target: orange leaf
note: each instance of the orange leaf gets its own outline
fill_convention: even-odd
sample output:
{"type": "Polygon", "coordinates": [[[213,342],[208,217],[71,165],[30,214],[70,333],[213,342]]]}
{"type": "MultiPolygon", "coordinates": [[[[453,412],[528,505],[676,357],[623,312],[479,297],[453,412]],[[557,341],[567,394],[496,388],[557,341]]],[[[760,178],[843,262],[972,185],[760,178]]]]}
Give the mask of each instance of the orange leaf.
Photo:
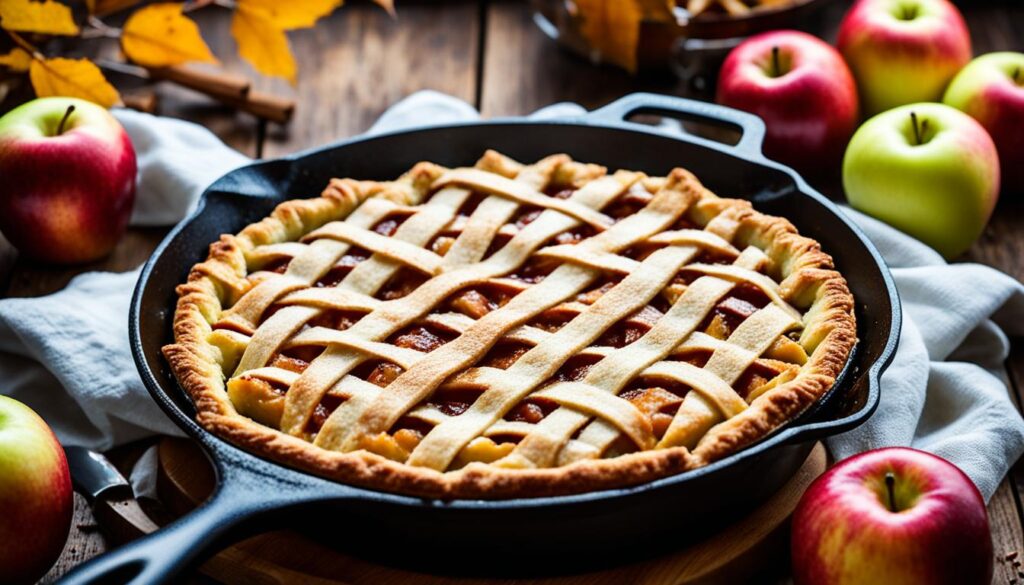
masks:
{"type": "Polygon", "coordinates": [[[0,0],[0,27],[14,31],[58,35],[75,35],[79,34],[79,28],[73,19],[70,8],[53,0],[45,0],[40,2],[27,0],[0,0]]]}
{"type": "Polygon", "coordinates": [[[297,68],[284,31],[268,18],[261,11],[248,9],[244,5],[239,4],[232,17],[231,33],[237,43],[240,56],[252,64],[257,71],[266,75],[283,77],[295,86],[297,68]]]}
{"type": "Polygon", "coordinates": [[[30,66],[30,79],[37,97],[61,96],[85,99],[106,107],[120,104],[120,97],[116,89],[107,81],[98,67],[86,59],[53,58],[55,59],[33,60],[30,66]]]}
{"type": "Polygon", "coordinates": [[[4,66],[14,72],[23,72],[28,71],[32,58],[30,54],[20,48],[15,47],[8,53],[0,56],[0,65],[4,66]]]}
{"type": "Polygon", "coordinates": [[[265,18],[271,21],[277,29],[288,30],[311,27],[321,18],[328,15],[342,4],[342,0],[291,0],[287,1],[275,0],[237,0],[238,10],[243,10],[249,13],[259,13],[265,18]]]}
{"type": "Polygon", "coordinates": [[[121,43],[124,53],[131,61],[147,67],[163,67],[176,65],[191,61],[217,62],[201,36],[198,27],[193,21],[182,14],[182,4],[174,3],[161,3],[149,5],[133,13],[126,22],[123,28],[121,43]]]}
{"type": "Polygon", "coordinates": [[[634,72],[637,67],[637,49],[640,39],[640,26],[646,20],[671,20],[674,0],[575,0],[582,23],[580,29],[582,35],[590,47],[598,51],[603,59],[634,72]]]}

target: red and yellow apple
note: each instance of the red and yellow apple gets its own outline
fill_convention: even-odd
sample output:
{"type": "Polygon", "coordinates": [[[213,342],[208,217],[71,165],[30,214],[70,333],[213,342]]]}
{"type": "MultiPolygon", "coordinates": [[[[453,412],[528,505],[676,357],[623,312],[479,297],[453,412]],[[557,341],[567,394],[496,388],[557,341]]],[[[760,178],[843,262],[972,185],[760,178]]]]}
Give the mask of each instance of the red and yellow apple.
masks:
{"type": "Polygon", "coordinates": [[[973,117],[989,132],[998,151],[1002,174],[1001,184],[1005,192],[1024,192],[1024,53],[1010,52],[999,52],[983,55],[973,60],[951,82],[943,99],[944,103],[965,112],[973,117]]]}
{"type": "Polygon", "coordinates": [[[862,125],[850,141],[843,163],[843,185],[850,205],[885,222],[933,247],[949,260],[967,250],[982,232],[992,213],[999,195],[1000,176],[998,155],[992,139],[977,121],[957,109],[939,103],[924,103],[904,106],[879,114],[862,125]]]}
{"type": "Polygon", "coordinates": [[[866,114],[871,115],[905,104],[940,100],[948,83],[971,58],[971,44],[968,30],[961,14],[948,0],[858,0],[845,16],[840,26],[836,45],[854,73],[860,93],[861,105],[866,114]]]}
{"type": "Polygon", "coordinates": [[[72,518],[73,500],[70,474],[63,450],[47,424],[30,408],[11,398],[0,395],[0,544],[0,583],[33,583],[46,572],[60,554],[67,538],[72,518]]]}
{"type": "Polygon", "coordinates": [[[765,121],[767,131],[763,150],[767,156],[791,166],[808,175],[819,175],[838,168],[845,147],[858,122],[858,97],[853,78],[842,58],[833,48],[816,37],[797,31],[774,31],[751,37],[732,50],[725,61],[719,75],[717,102],[756,114],[765,121]]]}
{"type": "Polygon", "coordinates": [[[992,579],[994,557],[985,503],[976,486],[960,469],[942,458],[911,448],[887,448],[870,451],[844,460],[813,482],[803,496],[793,516],[791,543],[794,580],[797,585],[838,585],[871,584],[903,585],[988,585],[992,579]]]}
{"type": "Polygon", "coordinates": [[[34,100],[16,108],[0,118],[0,224],[0,230],[19,251],[42,261],[58,263],[80,263],[98,259],[109,253],[125,230],[131,213],[136,187],[136,156],[128,135],[112,115],[97,104],[71,98],[53,97],[34,100]]]}

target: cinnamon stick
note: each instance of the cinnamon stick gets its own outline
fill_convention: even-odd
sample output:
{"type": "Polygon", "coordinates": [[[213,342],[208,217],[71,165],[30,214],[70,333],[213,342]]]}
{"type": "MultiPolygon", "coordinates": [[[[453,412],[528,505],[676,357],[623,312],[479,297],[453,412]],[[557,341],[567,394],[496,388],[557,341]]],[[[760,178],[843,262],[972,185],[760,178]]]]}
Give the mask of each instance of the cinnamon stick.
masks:
{"type": "Polygon", "coordinates": [[[208,95],[216,97],[237,98],[245,98],[250,89],[250,80],[243,76],[229,73],[200,71],[183,66],[173,66],[157,68],[146,68],[151,79],[169,81],[208,95]]]}
{"type": "Polygon", "coordinates": [[[290,120],[295,108],[295,100],[261,92],[251,91],[250,81],[243,76],[229,73],[201,71],[182,66],[174,66],[163,68],[147,68],[150,78],[156,80],[165,80],[205,94],[227,105],[277,123],[284,123],[290,120]]]}
{"type": "Polygon", "coordinates": [[[295,108],[295,100],[257,91],[250,91],[245,98],[231,98],[213,95],[212,97],[225,104],[230,106],[276,123],[286,123],[291,119],[295,108]]]}
{"type": "Polygon", "coordinates": [[[144,91],[127,94],[122,94],[122,101],[126,107],[139,111],[152,114],[156,111],[158,104],[158,98],[155,92],[149,91],[144,91]]]}

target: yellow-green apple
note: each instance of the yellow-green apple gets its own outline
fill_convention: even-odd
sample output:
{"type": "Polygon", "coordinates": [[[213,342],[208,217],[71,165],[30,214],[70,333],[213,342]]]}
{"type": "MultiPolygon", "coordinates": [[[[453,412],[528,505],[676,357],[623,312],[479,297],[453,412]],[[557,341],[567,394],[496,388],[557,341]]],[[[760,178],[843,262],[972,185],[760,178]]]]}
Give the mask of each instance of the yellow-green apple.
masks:
{"type": "Polygon", "coordinates": [[[903,106],[880,114],[864,123],[851,140],[843,161],[843,185],[850,204],[857,209],[882,220],[928,244],[950,260],[964,252],[982,232],[998,199],[1000,179],[998,155],[992,139],[977,121],[957,109],[938,103],[924,103],[903,106]]]}
{"type": "Polygon", "coordinates": [[[125,230],[135,197],[136,157],[129,137],[117,120],[102,107],[84,100],[53,97],[34,100],[16,108],[0,118],[0,224],[0,231],[22,252],[39,260],[58,263],[80,263],[97,259],[109,253],[125,230]]]}
{"type": "Polygon", "coordinates": [[[993,139],[999,155],[1002,174],[1001,184],[1004,192],[1024,192],[1024,53],[1010,52],[999,52],[984,55],[975,59],[956,76],[949,86],[943,99],[944,103],[966,112],[981,123],[993,139]]]}
{"type": "Polygon", "coordinates": [[[871,115],[905,104],[928,101],[940,101],[947,84],[971,58],[971,44],[968,30],[960,12],[948,0],[858,0],[845,16],[840,26],[837,46],[854,73],[860,93],[861,105],[867,115],[871,115]]]}
{"type": "Polygon", "coordinates": [[[68,467],[63,450],[47,424],[30,408],[11,398],[0,395],[0,544],[0,583],[32,583],[46,572],[61,552],[69,531],[73,509],[72,486],[68,467]]]}
{"type": "Polygon", "coordinates": [[[989,585],[993,572],[993,550],[985,503],[974,483],[955,465],[935,455],[909,448],[886,448],[866,452],[843,461],[815,480],[803,495],[792,518],[791,546],[794,581],[797,585],[843,585],[866,584],[907,585],[989,585]]]}
{"type": "Polygon", "coordinates": [[[746,40],[730,52],[720,70],[716,100],[725,105],[757,114],[765,121],[767,130],[764,147],[765,154],[806,174],[818,175],[838,169],[844,148],[855,128],[859,116],[857,91],[851,73],[840,55],[829,45],[817,38],[802,32],[785,30],[759,34],[746,40]]]}

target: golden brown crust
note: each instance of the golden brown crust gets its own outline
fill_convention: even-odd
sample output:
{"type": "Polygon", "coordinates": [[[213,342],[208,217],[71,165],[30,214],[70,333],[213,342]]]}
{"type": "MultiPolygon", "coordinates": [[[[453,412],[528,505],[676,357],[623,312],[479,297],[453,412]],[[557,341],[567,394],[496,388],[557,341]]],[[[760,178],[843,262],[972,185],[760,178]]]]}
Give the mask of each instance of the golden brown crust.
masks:
{"type": "MultiPolygon", "coordinates": [[[[238,415],[225,390],[223,366],[234,359],[207,341],[212,325],[248,288],[245,252],[258,246],[294,240],[328,222],[343,218],[367,197],[384,197],[403,204],[416,204],[414,192],[398,184],[332,180],[320,198],[284,202],[269,217],[211,245],[208,259],[193,268],[186,283],[180,286],[173,327],[175,342],[165,347],[163,352],[178,380],[197,406],[198,422],[209,431],[259,455],[302,470],[342,482],[378,490],[435,498],[503,498],[560,495],[635,485],[693,469],[728,456],[768,436],[804,411],[829,389],[844,366],[856,340],[853,298],[842,275],[833,269],[832,260],[813,239],[800,236],[787,220],[758,213],[747,201],[722,199],[705,190],[698,203],[689,208],[688,217],[703,226],[712,218],[735,229],[734,243],[761,248],[770,260],[769,274],[781,282],[779,294],[806,313],[801,343],[812,351],[808,362],[794,379],[768,390],[741,413],[711,428],[692,452],[683,447],[642,451],[607,459],[577,461],[565,466],[541,469],[506,469],[479,463],[445,473],[398,463],[367,451],[331,452],[238,415]]],[[[410,182],[432,181],[442,170],[425,162],[409,173],[410,182]]]]}

